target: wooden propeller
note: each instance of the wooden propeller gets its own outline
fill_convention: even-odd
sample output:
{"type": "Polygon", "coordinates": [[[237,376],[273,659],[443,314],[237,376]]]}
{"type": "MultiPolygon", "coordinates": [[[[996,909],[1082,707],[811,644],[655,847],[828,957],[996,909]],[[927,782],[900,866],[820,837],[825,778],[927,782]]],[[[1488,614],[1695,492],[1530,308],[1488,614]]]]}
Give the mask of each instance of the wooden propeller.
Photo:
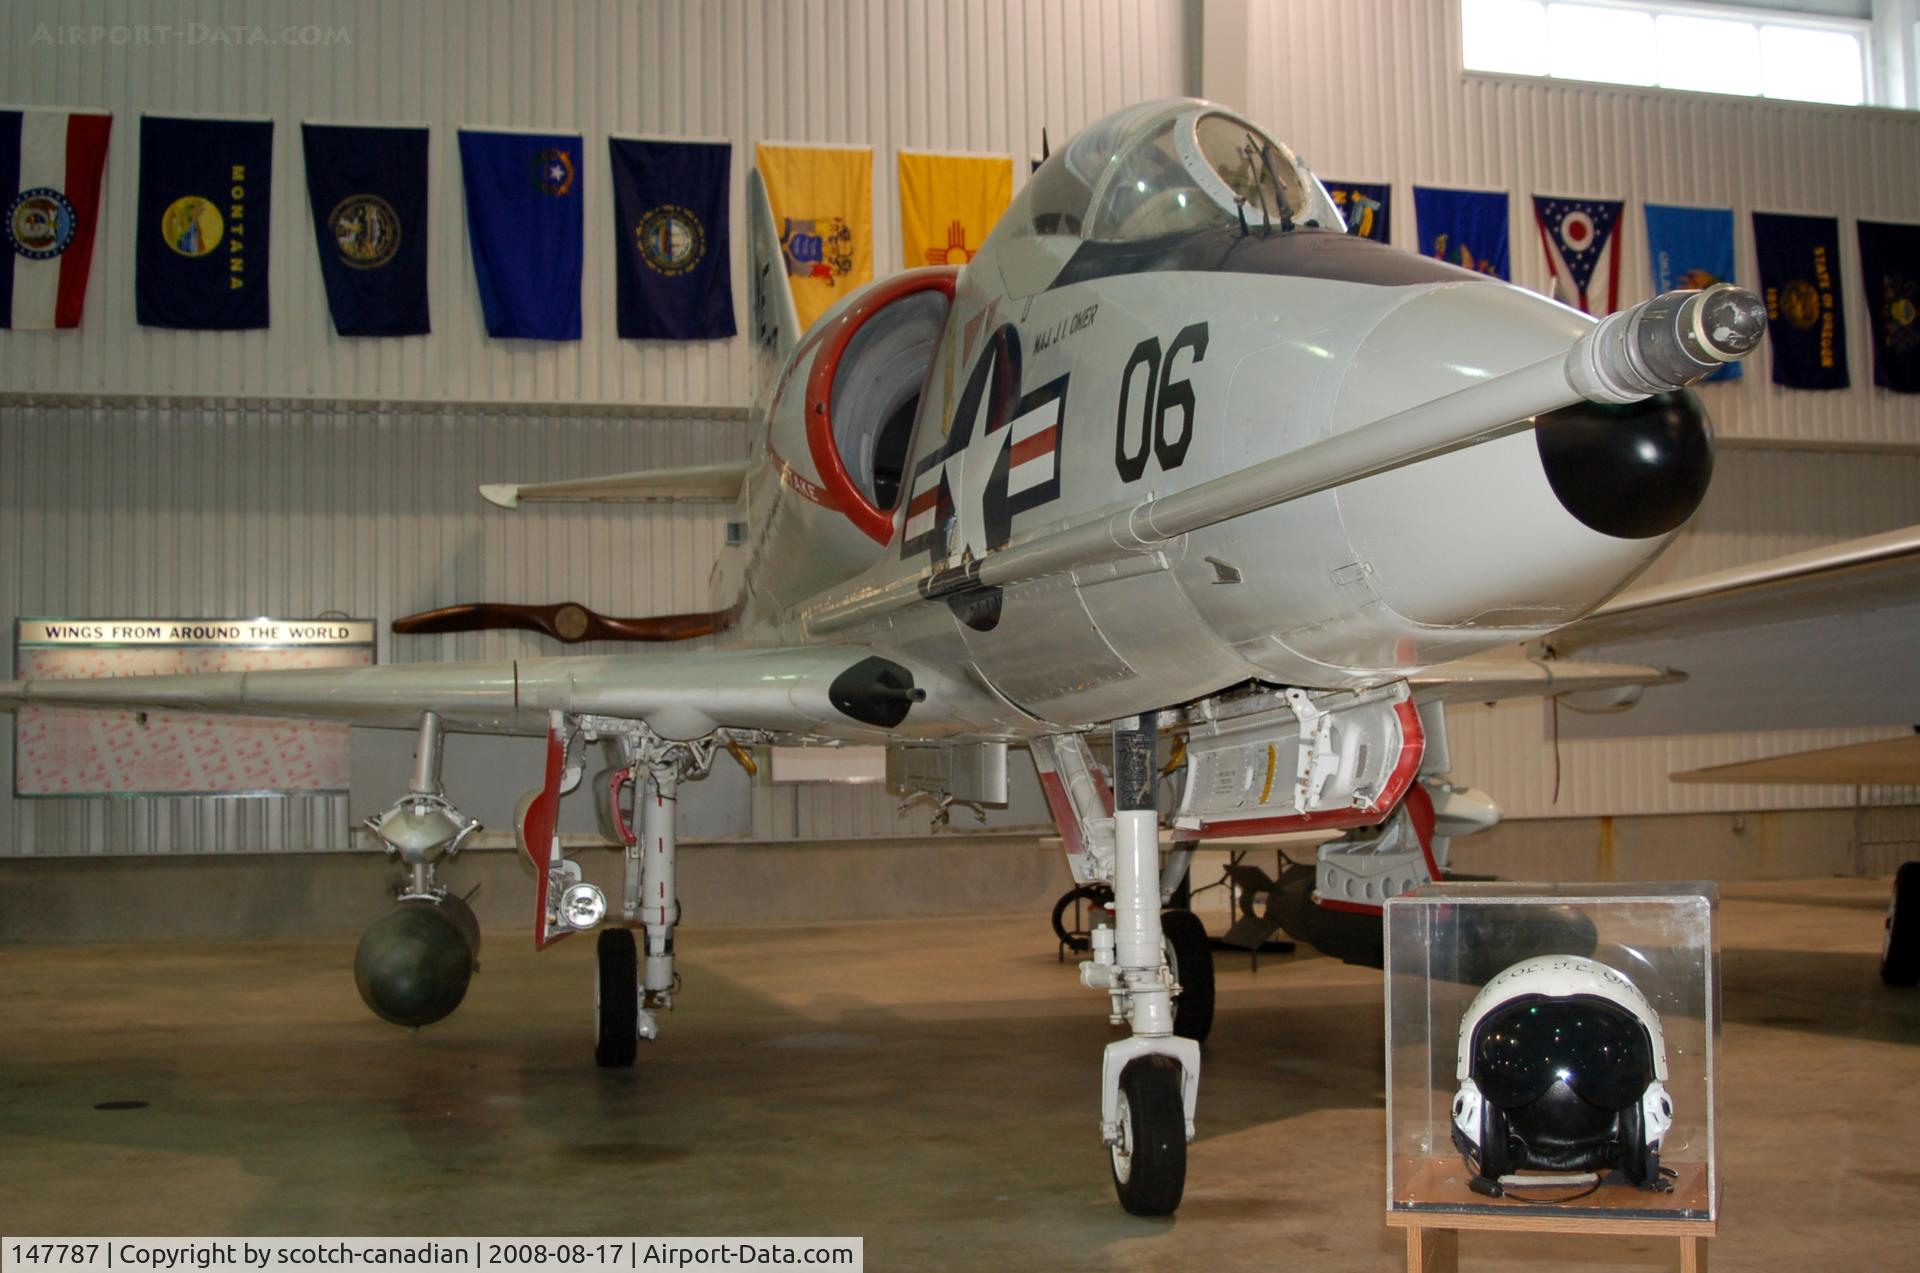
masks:
{"type": "Polygon", "coordinates": [[[455,605],[405,616],[392,622],[392,631],[401,634],[436,634],[510,629],[539,632],[569,644],[595,640],[646,642],[678,641],[711,634],[726,627],[732,616],[727,610],[647,617],[618,617],[602,615],[576,603],[569,602],[545,606],[516,605],[501,603],[472,603],[455,605]]]}

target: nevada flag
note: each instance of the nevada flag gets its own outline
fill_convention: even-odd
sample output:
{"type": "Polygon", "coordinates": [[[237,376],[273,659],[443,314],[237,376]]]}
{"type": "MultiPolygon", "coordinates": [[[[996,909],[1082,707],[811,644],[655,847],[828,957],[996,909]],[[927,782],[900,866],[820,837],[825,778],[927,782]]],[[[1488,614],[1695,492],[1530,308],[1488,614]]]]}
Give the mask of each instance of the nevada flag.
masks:
{"type": "Polygon", "coordinates": [[[77,328],[81,321],[99,209],[104,163],[112,116],[40,110],[0,110],[0,199],[6,199],[4,228],[6,250],[0,253],[0,328],[77,328]]]}
{"type": "Polygon", "coordinates": [[[1619,257],[1616,232],[1624,206],[1621,200],[1534,196],[1536,218],[1554,284],[1554,298],[1597,317],[1613,313],[1619,302],[1619,257]]]}

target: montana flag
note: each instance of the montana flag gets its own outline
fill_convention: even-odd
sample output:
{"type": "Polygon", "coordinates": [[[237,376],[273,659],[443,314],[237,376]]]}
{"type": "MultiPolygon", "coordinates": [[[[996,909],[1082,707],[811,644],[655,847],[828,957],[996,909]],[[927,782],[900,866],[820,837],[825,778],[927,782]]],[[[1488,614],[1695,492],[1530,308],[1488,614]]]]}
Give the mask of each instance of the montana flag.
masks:
{"type": "Polygon", "coordinates": [[[867,147],[805,147],[761,143],[757,148],[757,163],[767,190],[801,327],[809,327],[824,311],[872,277],[872,153],[867,147]]]}
{"type": "Polygon", "coordinates": [[[583,143],[579,135],[460,130],[459,139],[470,246],[488,335],[497,338],[576,340],[581,336],[581,291],[584,249],[584,204],[581,183],[583,143]]]}
{"type": "Polygon", "coordinates": [[[335,330],[343,337],[416,335],[430,332],[427,280],[428,241],[427,128],[411,127],[340,126],[303,123],[302,134],[309,197],[321,270],[335,330]]]}
{"type": "Polygon", "coordinates": [[[268,325],[268,263],[273,122],[148,116],[141,121],[136,261],[136,311],[139,324],[171,328],[221,330],[264,328],[268,325]]]}
{"type": "Polygon", "coordinates": [[[0,198],[6,199],[5,250],[0,252],[0,327],[20,329],[80,326],[99,211],[103,170],[112,116],[40,110],[0,110],[0,198]]]}
{"type": "Polygon", "coordinates": [[[614,201],[618,335],[630,339],[698,340],[731,337],[737,332],[732,293],[729,197],[732,147],[727,143],[678,142],[611,137],[609,143],[614,201]]]}
{"type": "Polygon", "coordinates": [[[1849,386],[1844,322],[1838,280],[1838,222],[1832,218],[1755,212],[1753,222],[1761,285],[1767,309],[1773,383],[1801,389],[1837,389],[1849,386]]]}
{"type": "Polygon", "coordinates": [[[1617,231],[1624,205],[1622,200],[1534,196],[1535,216],[1553,283],[1554,298],[1599,318],[1618,309],[1620,253],[1617,249],[1617,231]]]}
{"type": "MultiPolygon", "coordinates": [[[[1700,290],[1720,282],[1734,282],[1734,215],[1731,209],[1698,208],[1647,204],[1645,210],[1654,294],[1683,289],[1700,290]]],[[[1708,382],[1742,378],[1741,362],[1729,362],[1705,378],[1708,382]]]]}
{"type": "Polygon", "coordinates": [[[1414,190],[1419,253],[1505,280],[1510,279],[1509,202],[1506,193],[1419,187],[1414,190]]]}
{"type": "Polygon", "coordinates": [[[1873,384],[1903,393],[1920,393],[1920,225],[1858,221],[1857,230],[1873,347],[1873,384]]]}
{"type": "Polygon", "coordinates": [[[1382,243],[1390,242],[1391,185],[1386,183],[1323,182],[1345,220],[1349,234],[1382,243]]]}
{"type": "Polygon", "coordinates": [[[902,149],[898,154],[903,264],[908,268],[932,265],[963,265],[971,260],[1012,199],[1012,157],[968,155],[902,149]]]}

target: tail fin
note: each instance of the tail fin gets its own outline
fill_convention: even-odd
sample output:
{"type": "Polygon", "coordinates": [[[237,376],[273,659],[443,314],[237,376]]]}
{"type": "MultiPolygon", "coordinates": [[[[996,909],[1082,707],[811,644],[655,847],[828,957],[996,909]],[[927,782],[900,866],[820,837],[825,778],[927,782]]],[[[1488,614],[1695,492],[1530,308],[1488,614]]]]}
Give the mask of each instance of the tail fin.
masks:
{"type": "Polygon", "coordinates": [[[748,228],[748,282],[752,346],[750,409],[754,429],[763,428],[780,373],[802,334],[798,314],[787,279],[780,239],[766,186],[756,167],[747,174],[748,228]]]}

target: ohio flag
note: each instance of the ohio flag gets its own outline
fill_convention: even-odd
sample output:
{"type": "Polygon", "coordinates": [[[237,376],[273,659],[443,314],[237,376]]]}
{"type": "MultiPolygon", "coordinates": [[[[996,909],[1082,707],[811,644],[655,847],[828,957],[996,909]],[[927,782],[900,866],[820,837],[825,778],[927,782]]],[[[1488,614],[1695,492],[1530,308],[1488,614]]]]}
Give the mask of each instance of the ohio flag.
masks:
{"type": "Polygon", "coordinates": [[[4,217],[5,251],[0,252],[0,328],[77,328],[81,321],[99,209],[104,164],[112,116],[41,110],[0,110],[0,199],[7,201],[4,217]]]}
{"type": "Polygon", "coordinates": [[[1534,196],[1536,219],[1553,282],[1554,298],[1596,316],[1608,315],[1619,306],[1619,256],[1616,232],[1624,206],[1621,200],[1534,196]]]}

